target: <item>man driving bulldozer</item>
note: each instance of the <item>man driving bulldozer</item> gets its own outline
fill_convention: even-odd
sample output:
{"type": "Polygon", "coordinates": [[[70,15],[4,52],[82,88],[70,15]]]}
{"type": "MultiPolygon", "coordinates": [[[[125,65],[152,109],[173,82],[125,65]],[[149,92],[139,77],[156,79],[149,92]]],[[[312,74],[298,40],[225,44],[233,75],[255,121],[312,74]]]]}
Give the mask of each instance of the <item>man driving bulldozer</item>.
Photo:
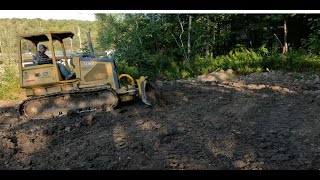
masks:
{"type": "MultiPolygon", "coordinates": [[[[46,63],[48,63],[52,64],[52,61],[45,53],[47,49],[46,45],[40,44],[38,48],[38,52],[33,56],[34,62],[36,64],[43,64],[46,60],[46,63]]],[[[70,72],[63,64],[59,63],[57,63],[57,64],[62,75],[65,80],[73,79],[75,78],[75,74],[74,72],[70,72]]]]}

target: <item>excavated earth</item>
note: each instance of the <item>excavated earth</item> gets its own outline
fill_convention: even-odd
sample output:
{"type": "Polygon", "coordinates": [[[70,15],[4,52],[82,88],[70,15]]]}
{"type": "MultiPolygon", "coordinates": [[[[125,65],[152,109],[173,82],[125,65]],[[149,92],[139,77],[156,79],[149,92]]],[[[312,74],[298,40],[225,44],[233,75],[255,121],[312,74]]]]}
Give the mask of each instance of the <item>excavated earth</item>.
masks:
{"type": "Polygon", "coordinates": [[[0,169],[56,169],[60,170],[87,169],[109,170],[114,169],[196,169],[231,170],[235,169],[266,170],[289,169],[320,169],[320,81],[317,75],[277,72],[255,73],[245,76],[234,76],[229,72],[222,71],[199,77],[195,80],[167,81],[155,81],[154,86],[158,91],[159,105],[151,108],[140,102],[122,105],[111,112],[96,112],[77,114],[51,119],[32,120],[28,121],[19,119],[17,111],[17,105],[20,101],[0,101],[0,169]]]}

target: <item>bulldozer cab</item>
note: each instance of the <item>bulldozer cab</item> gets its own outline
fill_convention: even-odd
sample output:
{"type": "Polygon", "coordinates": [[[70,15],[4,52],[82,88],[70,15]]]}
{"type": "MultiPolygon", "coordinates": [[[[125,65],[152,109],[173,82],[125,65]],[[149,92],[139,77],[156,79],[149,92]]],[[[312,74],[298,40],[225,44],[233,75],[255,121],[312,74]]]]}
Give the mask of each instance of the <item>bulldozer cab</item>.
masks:
{"type": "Polygon", "coordinates": [[[67,38],[73,38],[74,34],[71,32],[57,32],[49,31],[49,32],[29,34],[20,35],[18,39],[17,47],[19,67],[20,82],[20,86],[25,88],[32,87],[48,85],[52,84],[56,84],[64,80],[64,79],[58,67],[57,62],[64,58],[66,68],[70,71],[70,67],[63,40],[67,38]],[[38,64],[34,62],[34,57],[37,52],[37,48],[39,44],[44,44],[48,48],[45,54],[50,57],[41,63],[38,64]],[[58,50],[62,51],[59,55],[58,50]]]}

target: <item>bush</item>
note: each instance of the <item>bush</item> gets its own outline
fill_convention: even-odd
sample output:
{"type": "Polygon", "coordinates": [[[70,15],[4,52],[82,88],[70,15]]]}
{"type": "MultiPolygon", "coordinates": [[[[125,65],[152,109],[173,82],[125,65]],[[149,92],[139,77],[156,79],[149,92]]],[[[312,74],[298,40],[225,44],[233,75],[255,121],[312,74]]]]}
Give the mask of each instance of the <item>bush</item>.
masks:
{"type": "Polygon", "coordinates": [[[189,63],[185,63],[172,57],[157,55],[147,55],[145,59],[140,64],[139,68],[135,66],[130,66],[124,61],[118,64],[118,73],[126,73],[131,75],[136,78],[142,75],[148,76],[152,79],[172,79],[170,80],[185,78],[183,79],[193,78],[199,75],[207,74],[220,69],[226,70],[231,69],[237,74],[247,74],[255,72],[262,72],[272,70],[280,70],[300,72],[320,72],[320,56],[316,55],[309,55],[301,50],[289,50],[288,55],[283,55],[277,52],[270,51],[264,46],[261,47],[255,50],[239,46],[227,54],[214,57],[212,55],[208,57],[196,56],[189,63]]]}
{"type": "Polygon", "coordinates": [[[235,71],[236,73],[241,74],[246,74],[254,72],[259,72],[263,71],[262,63],[262,56],[252,50],[248,50],[242,47],[240,47],[229,52],[229,54],[227,55],[218,56],[214,58],[212,56],[208,58],[200,57],[196,57],[192,64],[192,68],[195,75],[205,74],[209,73],[218,69],[222,69],[224,70],[231,69],[235,71]]]}
{"type": "Polygon", "coordinates": [[[116,66],[118,75],[123,74],[128,74],[134,78],[135,79],[139,78],[140,74],[137,68],[137,67],[127,65],[129,64],[125,62],[120,62],[122,63],[117,63],[116,66]]]}
{"type": "Polygon", "coordinates": [[[320,69],[320,56],[316,55],[309,55],[304,52],[305,51],[299,50],[290,50],[287,55],[278,54],[274,54],[265,56],[263,61],[262,64],[265,70],[266,68],[276,70],[281,70],[299,72],[318,72],[320,69]]]}

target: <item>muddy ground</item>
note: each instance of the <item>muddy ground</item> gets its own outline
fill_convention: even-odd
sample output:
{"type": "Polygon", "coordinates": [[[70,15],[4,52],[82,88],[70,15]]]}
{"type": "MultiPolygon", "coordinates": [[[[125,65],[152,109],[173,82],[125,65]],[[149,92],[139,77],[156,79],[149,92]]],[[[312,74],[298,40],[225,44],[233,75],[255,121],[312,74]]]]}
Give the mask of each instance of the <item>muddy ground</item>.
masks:
{"type": "Polygon", "coordinates": [[[52,119],[25,121],[20,120],[16,112],[16,102],[1,101],[0,112],[0,169],[129,169],[212,169],[216,170],[245,169],[255,170],[298,169],[320,169],[320,84],[319,77],[293,73],[270,72],[266,73],[257,73],[239,77],[233,77],[226,81],[218,81],[213,79],[197,81],[157,81],[156,86],[161,95],[161,101],[159,106],[151,108],[139,102],[120,106],[112,112],[102,112],[75,114],[69,116],[52,119]]]}

